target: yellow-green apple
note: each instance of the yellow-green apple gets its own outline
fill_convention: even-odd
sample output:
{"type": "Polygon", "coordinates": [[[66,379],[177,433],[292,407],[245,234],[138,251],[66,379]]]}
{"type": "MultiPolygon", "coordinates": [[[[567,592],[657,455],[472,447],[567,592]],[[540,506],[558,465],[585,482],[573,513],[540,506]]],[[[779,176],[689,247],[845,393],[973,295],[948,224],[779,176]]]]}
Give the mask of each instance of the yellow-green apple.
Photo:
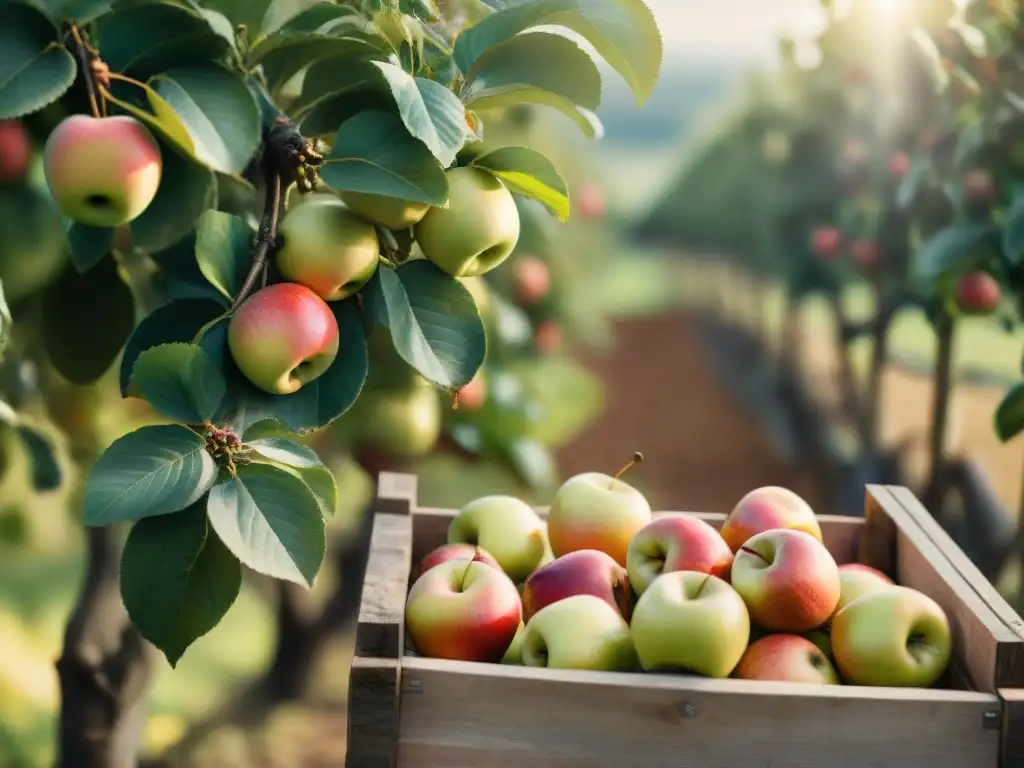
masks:
{"type": "Polygon", "coordinates": [[[536,570],[526,579],[522,594],[524,620],[528,622],[532,616],[548,605],[574,595],[589,594],[600,598],[616,609],[628,620],[631,607],[631,597],[626,570],[605,553],[595,550],[579,550],[567,554],[536,570]]]}
{"type": "Polygon", "coordinates": [[[635,488],[621,480],[600,472],[588,472],[573,476],[564,482],[556,493],[547,518],[548,535],[554,554],[558,557],[581,549],[596,549],[609,555],[620,565],[625,568],[628,548],[633,536],[652,519],[651,507],[645,497],[635,488]]]}
{"type": "Polygon", "coordinates": [[[501,566],[486,550],[469,544],[459,543],[455,544],[445,544],[437,547],[424,556],[413,570],[411,576],[411,582],[415,582],[422,574],[439,564],[453,560],[482,562],[500,570],[501,566]]]}
{"type": "Polygon", "coordinates": [[[638,668],[628,623],[616,609],[600,598],[586,594],[572,596],[550,604],[536,613],[527,621],[521,648],[523,666],[530,667],[618,671],[630,671],[638,668]]]}
{"type": "Polygon", "coordinates": [[[309,288],[293,283],[278,283],[255,292],[233,313],[228,328],[228,345],[233,358],[241,372],[257,387],[272,394],[290,394],[322,375],[335,360],[339,346],[339,331],[336,319],[328,305],[309,288]]]}
{"type": "Polygon", "coordinates": [[[937,682],[945,670],[950,658],[952,645],[950,624],[942,608],[931,598],[914,589],[895,585],[883,590],[864,595],[845,606],[833,619],[831,634],[833,654],[841,675],[846,682],[858,685],[928,688],[937,682]]]}
{"type": "Polygon", "coordinates": [[[506,495],[489,495],[474,500],[462,507],[450,524],[447,537],[449,543],[466,543],[483,548],[495,558],[505,573],[515,582],[523,581],[540,563],[545,553],[545,539],[543,523],[533,508],[518,498],[506,495]]]}
{"type": "Polygon", "coordinates": [[[962,275],[957,281],[955,288],[954,296],[957,307],[963,314],[968,315],[982,316],[991,314],[998,309],[1001,299],[1001,290],[999,282],[990,274],[984,271],[976,270],[962,275]]]}
{"type": "Polygon", "coordinates": [[[379,263],[380,249],[376,231],[373,225],[353,213],[338,199],[332,195],[316,195],[289,209],[281,221],[279,232],[283,241],[276,254],[276,263],[284,279],[307,286],[326,301],[338,301],[352,295],[362,288],[375,272],[379,263]]]}
{"type": "Polygon", "coordinates": [[[775,529],[758,534],[747,541],[735,555],[731,573],[731,584],[744,600],[754,621],[768,629],[780,632],[800,633],[818,628],[832,615],[840,595],[840,579],[836,562],[824,545],[808,533],[789,529],[775,529]]]}
{"type": "Polygon", "coordinates": [[[160,149],[152,134],[141,122],[130,116],[116,116],[99,118],[77,113],[62,120],[48,137],[44,150],[44,166],[46,182],[59,208],[73,221],[98,227],[116,227],[134,220],[147,208],[156,196],[162,176],[162,158],[160,149]]]}
{"type": "Polygon", "coordinates": [[[646,671],[684,671],[717,678],[729,677],[747,647],[751,627],[748,610],[739,594],[725,581],[709,574],[690,571],[677,571],[664,574],[653,581],[634,606],[631,622],[631,634],[641,666],[646,671]]]}
{"type": "Polygon", "coordinates": [[[501,660],[501,664],[514,665],[523,665],[522,654],[522,642],[525,631],[525,623],[521,621],[514,637],[507,649],[501,660]]]}
{"type": "Polygon", "coordinates": [[[550,290],[550,274],[547,264],[542,260],[534,256],[517,257],[514,266],[514,293],[518,304],[525,307],[534,305],[543,299],[550,290]]]}
{"type": "Polygon", "coordinates": [[[864,595],[881,590],[893,585],[895,583],[889,577],[880,571],[864,564],[858,563],[848,563],[838,567],[840,582],[840,597],[834,612],[837,612],[854,600],[864,595]]]}
{"type": "Polygon", "coordinates": [[[410,588],[406,606],[406,626],[410,637],[417,650],[424,656],[468,661],[499,662],[512,642],[521,621],[521,603],[515,584],[502,572],[482,562],[451,560],[436,566],[422,575],[410,588]]]}
{"type": "Polygon", "coordinates": [[[708,573],[728,581],[733,560],[733,553],[717,530],[706,522],[692,515],[674,514],[658,518],[647,524],[634,535],[627,551],[627,569],[631,586],[637,595],[641,595],[655,578],[664,573],[676,571],[692,571],[708,573]]]}
{"type": "Polygon", "coordinates": [[[434,448],[442,431],[442,411],[438,396],[429,383],[418,375],[402,388],[365,388],[339,426],[346,440],[360,449],[391,458],[413,458],[427,454],[434,448]]]}
{"type": "Polygon", "coordinates": [[[338,194],[350,210],[370,222],[385,229],[396,230],[407,230],[421,220],[431,207],[429,204],[411,201],[377,194],[345,191],[338,194]]]}
{"type": "Polygon", "coordinates": [[[0,183],[6,183],[23,179],[28,174],[32,153],[31,143],[27,132],[19,120],[2,120],[0,124],[0,183]]]}
{"type": "Polygon", "coordinates": [[[485,279],[481,277],[458,278],[462,284],[470,293],[474,300],[479,314],[485,323],[489,320],[491,313],[491,299],[488,286],[485,279]]]}
{"type": "Polygon", "coordinates": [[[520,224],[518,210],[510,192],[496,176],[482,169],[473,167],[457,167],[447,172],[449,187],[449,199],[447,208],[432,207],[414,228],[415,238],[425,256],[437,266],[453,277],[469,277],[482,275],[497,266],[511,254],[519,238],[520,224]]]}
{"type": "Polygon", "coordinates": [[[821,541],[822,537],[820,526],[813,510],[798,494],[786,488],[775,486],[765,486],[751,491],[741,498],[724,522],[720,530],[721,535],[735,554],[749,538],[765,531],[783,528],[804,531],[821,541]]]}
{"type": "Polygon", "coordinates": [[[562,336],[561,329],[557,322],[550,320],[544,320],[536,325],[534,338],[535,344],[538,350],[543,353],[549,355],[557,353],[561,347],[562,343],[562,336]]]}
{"type": "Polygon", "coordinates": [[[834,685],[841,683],[831,662],[818,646],[803,637],[790,634],[771,634],[749,645],[732,675],[740,679],[834,685]]]}

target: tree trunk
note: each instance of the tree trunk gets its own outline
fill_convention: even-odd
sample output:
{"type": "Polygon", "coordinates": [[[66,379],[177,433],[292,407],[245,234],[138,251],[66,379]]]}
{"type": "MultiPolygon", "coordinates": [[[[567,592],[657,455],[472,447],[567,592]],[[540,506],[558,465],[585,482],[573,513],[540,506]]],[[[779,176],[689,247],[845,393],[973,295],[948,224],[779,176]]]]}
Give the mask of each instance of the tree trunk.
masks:
{"type": "Polygon", "coordinates": [[[937,353],[934,372],[934,385],[931,416],[930,455],[930,466],[928,478],[923,495],[924,504],[938,520],[942,517],[942,501],[944,493],[945,448],[948,428],[948,414],[952,391],[953,347],[955,326],[952,319],[944,313],[936,323],[937,345],[937,353]]]}
{"type": "Polygon", "coordinates": [[[841,400],[841,409],[844,416],[855,424],[861,424],[861,405],[858,386],[849,347],[845,337],[845,332],[848,322],[840,293],[835,293],[830,296],[834,317],[834,340],[838,366],[838,375],[841,400]]]}

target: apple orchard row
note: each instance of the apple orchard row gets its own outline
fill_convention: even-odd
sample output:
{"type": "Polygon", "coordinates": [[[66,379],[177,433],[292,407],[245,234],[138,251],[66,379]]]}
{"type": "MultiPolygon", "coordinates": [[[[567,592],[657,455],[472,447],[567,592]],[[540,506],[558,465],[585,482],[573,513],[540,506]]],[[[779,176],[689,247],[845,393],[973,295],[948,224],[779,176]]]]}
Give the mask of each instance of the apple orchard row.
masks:
{"type": "Polygon", "coordinates": [[[446,544],[427,554],[414,568],[406,606],[406,631],[417,652],[428,657],[568,669],[691,673],[710,677],[805,683],[913,687],[936,685],[949,663],[952,647],[949,621],[939,605],[919,591],[894,584],[888,576],[863,564],[838,565],[824,544],[818,520],[807,502],[788,489],[773,486],[754,489],[740,500],[719,530],[696,516],[677,513],[654,518],[645,496],[620,478],[585,472],[566,481],[555,495],[546,521],[522,500],[501,494],[478,498],[461,509],[451,523],[446,544]]]}

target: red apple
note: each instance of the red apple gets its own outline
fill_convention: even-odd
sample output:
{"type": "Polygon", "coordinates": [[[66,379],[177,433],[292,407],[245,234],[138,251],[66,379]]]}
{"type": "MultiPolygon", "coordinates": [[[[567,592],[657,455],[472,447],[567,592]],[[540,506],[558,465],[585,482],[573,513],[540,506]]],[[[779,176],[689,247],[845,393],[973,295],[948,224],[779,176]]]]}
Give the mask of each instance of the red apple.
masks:
{"type": "Polygon", "coordinates": [[[323,374],[335,360],[339,345],[339,331],[336,319],[326,302],[309,288],[293,283],[279,283],[259,290],[247,299],[232,315],[228,330],[228,345],[233,358],[241,372],[257,387],[272,394],[290,394],[323,374]]]}
{"type": "Polygon", "coordinates": [[[606,205],[604,195],[598,186],[591,182],[587,182],[580,187],[577,200],[578,208],[585,219],[596,220],[600,219],[605,215],[606,209],[606,205]]]}
{"type": "Polygon", "coordinates": [[[998,309],[1001,299],[1001,289],[998,281],[989,273],[979,270],[966,273],[958,279],[955,289],[955,299],[958,309],[965,314],[972,315],[989,315],[998,309]]]}
{"type": "Polygon", "coordinates": [[[554,354],[561,348],[562,338],[561,329],[557,323],[551,320],[543,320],[537,326],[535,332],[535,343],[537,347],[542,353],[549,354],[554,354]]]}
{"type": "Polygon", "coordinates": [[[458,391],[457,407],[459,411],[472,412],[479,410],[484,404],[487,396],[485,375],[482,370],[475,375],[472,380],[458,391]]]}
{"type": "Polygon", "coordinates": [[[20,122],[15,120],[2,120],[0,124],[0,183],[18,181],[22,179],[28,174],[32,151],[31,145],[28,134],[20,122]]]}
{"type": "Polygon", "coordinates": [[[519,592],[511,579],[501,571],[479,561],[449,560],[425,572],[410,588],[406,606],[406,628],[416,649],[424,656],[468,661],[499,662],[509,648],[522,620],[519,592]]]}
{"type": "Polygon", "coordinates": [[[547,264],[539,258],[531,256],[525,256],[517,259],[514,268],[514,293],[518,304],[525,307],[534,305],[543,299],[550,291],[550,274],[547,264]]]}
{"type": "Polygon", "coordinates": [[[842,238],[840,230],[835,227],[819,227],[812,232],[812,247],[815,254],[819,257],[823,259],[833,258],[838,255],[840,245],[842,238]]]}
{"type": "Polygon", "coordinates": [[[840,582],[840,598],[834,612],[836,613],[852,601],[864,595],[879,591],[895,584],[887,575],[876,569],[861,563],[848,563],[838,567],[840,582]]]}
{"type": "Polygon", "coordinates": [[[733,559],[733,552],[717,530],[700,518],[684,514],[673,514],[654,519],[635,534],[627,551],[627,570],[632,588],[640,596],[654,579],[663,573],[678,571],[690,571],[711,574],[728,581],[733,559]]]}
{"type": "Polygon", "coordinates": [[[422,574],[434,567],[443,563],[455,560],[460,561],[476,561],[481,562],[501,570],[500,564],[485,550],[466,543],[458,543],[454,544],[445,544],[435,548],[421,559],[419,563],[413,571],[411,577],[411,582],[415,583],[422,574]]]}
{"type": "Polygon", "coordinates": [[[909,157],[904,153],[898,152],[891,155],[889,161],[889,169],[892,176],[897,179],[902,179],[909,172],[911,163],[909,157]]]}
{"type": "Polygon", "coordinates": [[[789,634],[773,634],[760,639],[748,647],[732,675],[739,679],[834,685],[841,683],[831,662],[818,646],[803,637],[789,634]]]}
{"type": "Polygon", "coordinates": [[[859,238],[852,243],[851,248],[851,258],[853,262],[863,269],[868,271],[876,269],[880,264],[880,254],[877,243],[873,240],[868,238],[859,238]]]}
{"type": "Polygon", "coordinates": [[[736,554],[731,573],[732,585],[745,601],[753,621],[772,631],[797,633],[818,629],[832,615],[840,597],[840,580],[837,563],[824,545],[810,534],[798,530],[778,529],[761,533],[748,540],[736,554]]]}
{"type": "Polygon", "coordinates": [[[631,599],[627,571],[606,553],[595,550],[584,549],[568,553],[537,569],[526,580],[522,593],[523,619],[528,622],[533,615],[548,605],[571,596],[585,594],[600,598],[616,609],[628,620],[631,609],[631,599]]]}
{"type": "Polygon", "coordinates": [[[821,530],[813,510],[800,496],[788,489],[776,486],[765,486],[749,492],[738,502],[721,527],[721,535],[734,553],[750,538],[765,531],[784,528],[803,531],[822,541],[821,530]]]}

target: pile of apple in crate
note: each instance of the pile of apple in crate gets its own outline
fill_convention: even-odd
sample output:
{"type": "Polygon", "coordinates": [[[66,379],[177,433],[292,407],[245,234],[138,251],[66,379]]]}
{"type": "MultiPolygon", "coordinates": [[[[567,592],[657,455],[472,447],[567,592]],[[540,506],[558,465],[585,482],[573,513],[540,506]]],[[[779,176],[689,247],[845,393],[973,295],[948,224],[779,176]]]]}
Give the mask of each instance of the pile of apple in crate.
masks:
{"type": "Polygon", "coordinates": [[[894,584],[885,574],[861,564],[838,565],[824,545],[814,510],[798,495],[782,487],[756,488],[740,499],[719,530],[693,514],[674,513],[654,518],[645,496],[618,477],[586,472],[567,480],[556,493],[545,522],[530,505],[512,496],[484,496],[464,506],[450,524],[447,544],[427,554],[415,568],[406,606],[406,628],[416,651],[427,657],[569,669],[692,673],[717,678],[879,686],[930,687],[942,677],[951,655],[951,627],[940,605],[921,592],[894,584]]]}

